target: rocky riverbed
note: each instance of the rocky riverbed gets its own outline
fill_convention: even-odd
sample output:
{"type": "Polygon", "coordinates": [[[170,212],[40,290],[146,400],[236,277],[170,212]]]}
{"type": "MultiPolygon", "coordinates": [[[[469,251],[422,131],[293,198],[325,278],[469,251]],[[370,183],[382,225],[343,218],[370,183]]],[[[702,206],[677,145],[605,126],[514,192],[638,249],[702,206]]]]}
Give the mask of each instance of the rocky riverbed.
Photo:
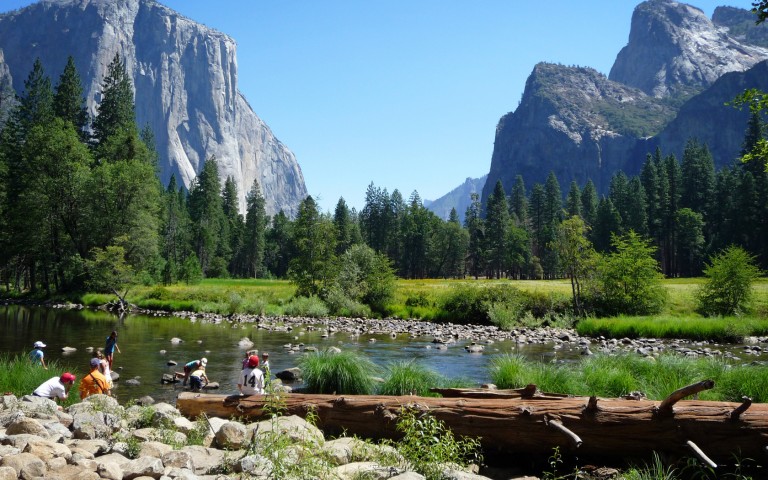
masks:
{"type": "MultiPolygon", "coordinates": [[[[166,403],[142,405],[153,401],[147,398],[129,407],[120,406],[115,399],[100,394],[61,410],[52,400],[37,397],[4,395],[0,400],[0,480],[25,479],[94,480],[223,479],[236,478],[264,479],[318,478],[339,480],[357,478],[415,480],[425,478],[413,471],[393,447],[369,443],[353,438],[325,439],[321,431],[300,417],[286,416],[249,424],[216,418],[205,418],[192,421],[180,415],[176,408],[166,403]]],[[[490,479],[477,473],[477,467],[460,469],[454,465],[446,465],[443,470],[445,479],[490,479]]],[[[502,478],[533,479],[507,472],[502,478]]]]}

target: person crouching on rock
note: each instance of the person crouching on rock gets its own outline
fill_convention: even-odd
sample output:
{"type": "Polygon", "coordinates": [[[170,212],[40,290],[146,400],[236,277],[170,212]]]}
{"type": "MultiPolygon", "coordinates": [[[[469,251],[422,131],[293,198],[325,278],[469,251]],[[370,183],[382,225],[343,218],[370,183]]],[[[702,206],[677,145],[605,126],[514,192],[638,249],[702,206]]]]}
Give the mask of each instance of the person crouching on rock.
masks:
{"type": "Polygon", "coordinates": [[[91,395],[100,394],[110,395],[111,393],[106,379],[100,371],[101,362],[99,358],[93,357],[90,361],[90,365],[91,369],[89,373],[84,376],[80,383],[79,388],[80,398],[82,400],[91,395]]]}
{"type": "Polygon", "coordinates": [[[184,367],[184,378],[182,384],[184,386],[186,386],[190,376],[192,372],[196,371],[201,367],[204,369],[207,365],[207,358],[204,357],[200,359],[188,362],[184,367]]]}
{"type": "Polygon", "coordinates": [[[209,380],[205,373],[205,365],[200,365],[197,370],[192,372],[189,377],[190,389],[193,391],[198,391],[209,384],[209,380]]]}
{"type": "Polygon", "coordinates": [[[264,394],[264,373],[258,368],[259,364],[259,357],[255,355],[249,356],[247,367],[243,369],[238,384],[238,388],[241,395],[249,395],[264,394]]]}
{"type": "Polygon", "coordinates": [[[32,396],[48,398],[58,402],[60,399],[65,401],[68,397],[68,393],[73,385],[76,378],[72,373],[67,372],[59,377],[54,377],[45,382],[35,389],[32,396]]]}

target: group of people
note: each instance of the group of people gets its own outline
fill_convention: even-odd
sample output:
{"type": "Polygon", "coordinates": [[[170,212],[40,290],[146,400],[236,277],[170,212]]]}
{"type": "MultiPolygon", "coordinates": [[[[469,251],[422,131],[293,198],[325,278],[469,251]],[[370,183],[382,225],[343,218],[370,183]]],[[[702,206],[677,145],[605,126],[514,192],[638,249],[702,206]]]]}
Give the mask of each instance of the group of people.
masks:
{"type": "MultiPolygon", "coordinates": [[[[270,378],[269,367],[269,355],[266,351],[261,354],[261,360],[255,352],[247,352],[242,364],[242,371],[238,381],[238,388],[241,394],[246,395],[261,394],[265,393],[265,378],[270,378]]],[[[189,362],[184,365],[183,381],[182,385],[186,387],[187,383],[192,391],[198,391],[209,384],[210,381],[206,374],[207,358],[203,357],[189,362]]]]}
{"type": "MultiPolygon", "coordinates": [[[[113,384],[111,372],[113,362],[114,352],[121,353],[117,343],[117,332],[113,330],[106,340],[104,351],[98,350],[94,351],[93,355],[89,362],[90,371],[81,379],[78,389],[81,400],[91,395],[98,394],[111,395],[113,384]]],[[[76,376],[68,371],[60,376],[49,379],[34,390],[33,396],[43,397],[58,401],[67,399],[70,391],[76,380],[76,376]]],[[[47,366],[44,359],[45,356],[43,350],[46,346],[42,341],[36,341],[29,355],[30,360],[34,363],[40,365],[47,370],[47,366]]]]}

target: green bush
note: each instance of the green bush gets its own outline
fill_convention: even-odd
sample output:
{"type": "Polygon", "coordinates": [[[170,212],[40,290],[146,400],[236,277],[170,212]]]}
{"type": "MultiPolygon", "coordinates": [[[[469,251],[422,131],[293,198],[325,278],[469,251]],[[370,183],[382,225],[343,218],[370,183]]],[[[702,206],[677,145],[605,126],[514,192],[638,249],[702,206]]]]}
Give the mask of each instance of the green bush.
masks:
{"type": "Polygon", "coordinates": [[[748,308],[752,297],[752,284],[760,274],[755,258],[740,247],[731,246],[711,258],[711,263],[705,267],[704,272],[707,279],[697,293],[697,302],[699,311],[703,314],[709,316],[739,314],[748,308]]]}
{"type": "Polygon", "coordinates": [[[387,366],[387,372],[384,382],[379,389],[379,393],[383,395],[403,395],[436,396],[430,389],[438,386],[442,381],[441,376],[429,369],[412,360],[393,362],[387,366]]]}
{"type": "Polygon", "coordinates": [[[316,296],[311,296],[309,297],[295,297],[288,302],[284,307],[284,313],[289,316],[302,316],[314,318],[321,318],[329,316],[329,309],[321,299],[316,296]]]}
{"type": "Polygon", "coordinates": [[[386,255],[378,253],[366,245],[354,245],[340,257],[339,273],[334,282],[335,289],[340,291],[348,298],[356,302],[367,305],[374,311],[381,313],[385,311],[387,304],[393,300],[396,284],[396,276],[386,255]]]}
{"type": "Polygon", "coordinates": [[[597,313],[604,315],[615,315],[620,314],[643,315],[660,313],[667,300],[667,293],[662,284],[663,275],[654,256],[655,248],[647,241],[631,230],[626,234],[621,236],[614,235],[611,242],[614,251],[599,258],[596,276],[586,284],[587,301],[597,313]]]}
{"type": "Polygon", "coordinates": [[[480,444],[479,440],[472,438],[456,438],[451,430],[445,427],[444,423],[429,414],[425,414],[413,409],[403,408],[397,423],[397,430],[403,433],[403,438],[395,442],[389,442],[403,457],[406,464],[402,466],[411,469],[423,475],[428,480],[440,480],[444,478],[443,472],[449,464],[465,467],[474,462],[481,463],[482,459],[480,444]]]}
{"type": "Polygon", "coordinates": [[[490,324],[491,320],[490,312],[491,308],[497,309],[506,308],[510,310],[516,310],[526,303],[527,297],[525,293],[512,285],[473,286],[465,284],[459,284],[451,289],[443,298],[441,304],[441,319],[461,323],[490,324]]]}
{"type": "Polygon", "coordinates": [[[338,286],[333,285],[326,294],[324,300],[330,311],[334,315],[348,317],[360,317],[367,318],[371,316],[371,311],[368,306],[353,299],[347,296],[338,286]]]}
{"type": "Polygon", "coordinates": [[[374,380],[371,376],[379,370],[372,361],[354,352],[349,351],[337,352],[326,350],[325,351],[309,353],[299,361],[299,364],[307,391],[311,393],[326,394],[372,394],[375,386],[374,380]]]}

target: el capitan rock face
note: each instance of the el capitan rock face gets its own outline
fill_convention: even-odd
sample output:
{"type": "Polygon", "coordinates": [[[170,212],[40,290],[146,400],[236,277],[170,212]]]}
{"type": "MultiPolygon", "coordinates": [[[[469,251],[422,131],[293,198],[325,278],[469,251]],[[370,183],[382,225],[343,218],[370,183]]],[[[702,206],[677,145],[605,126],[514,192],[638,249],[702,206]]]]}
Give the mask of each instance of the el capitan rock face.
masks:
{"type": "Polygon", "coordinates": [[[197,23],[152,0],[43,0],[28,7],[0,16],[0,45],[16,91],[20,91],[35,59],[39,57],[54,85],[66,63],[68,55],[72,55],[82,79],[89,112],[93,115],[99,100],[99,91],[107,67],[118,52],[125,61],[127,70],[134,80],[137,122],[140,128],[147,124],[153,130],[160,159],[160,179],[166,184],[172,173],[188,188],[207,158],[216,157],[222,179],[232,175],[238,185],[241,212],[245,211],[245,198],[255,179],[259,182],[269,215],[282,209],[289,215],[294,214],[307,193],[302,173],[293,153],[274,136],[267,125],[256,115],[238,89],[236,43],[231,37],[197,23]]]}
{"type": "Polygon", "coordinates": [[[544,183],[550,171],[554,171],[562,187],[574,180],[581,185],[591,178],[600,192],[607,192],[611,177],[620,169],[630,175],[638,174],[647,154],[660,145],[664,154],[674,153],[679,156],[689,138],[695,137],[709,145],[717,166],[731,164],[739,152],[746,127],[746,112],[722,105],[746,88],[762,86],[768,49],[740,42],[727,34],[732,31],[744,40],[763,37],[750,29],[746,35],[742,17],[731,11],[720,11],[720,25],[715,25],[698,9],[672,0],[649,0],[638,5],[633,15],[629,43],[619,54],[608,78],[593,69],[541,63],[530,74],[519,108],[502,117],[498,124],[490,171],[482,195],[484,202],[499,179],[509,193],[517,175],[522,175],[529,190],[536,183],[544,183]]]}

